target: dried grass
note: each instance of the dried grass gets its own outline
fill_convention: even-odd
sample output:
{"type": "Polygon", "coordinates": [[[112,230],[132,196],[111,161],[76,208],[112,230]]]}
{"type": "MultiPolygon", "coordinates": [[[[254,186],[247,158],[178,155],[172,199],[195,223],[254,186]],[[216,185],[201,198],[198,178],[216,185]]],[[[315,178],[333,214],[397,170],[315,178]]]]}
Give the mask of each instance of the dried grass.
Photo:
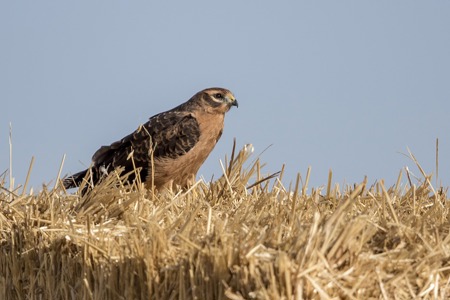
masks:
{"type": "Polygon", "coordinates": [[[299,176],[293,189],[286,189],[276,175],[266,178],[261,177],[261,166],[258,160],[249,163],[250,149],[246,148],[225,162],[223,176],[213,183],[199,182],[188,191],[152,193],[139,184],[129,187],[123,186],[119,177],[114,173],[87,195],[69,194],[58,184],[51,190],[44,188],[36,195],[8,191],[5,178],[0,179],[0,299],[343,299],[445,299],[450,297],[450,229],[447,190],[433,188],[428,175],[416,186],[401,186],[401,175],[395,186],[387,189],[381,181],[369,187],[366,181],[344,189],[332,184],[331,170],[327,186],[307,192],[308,174],[303,181],[299,176]]]}

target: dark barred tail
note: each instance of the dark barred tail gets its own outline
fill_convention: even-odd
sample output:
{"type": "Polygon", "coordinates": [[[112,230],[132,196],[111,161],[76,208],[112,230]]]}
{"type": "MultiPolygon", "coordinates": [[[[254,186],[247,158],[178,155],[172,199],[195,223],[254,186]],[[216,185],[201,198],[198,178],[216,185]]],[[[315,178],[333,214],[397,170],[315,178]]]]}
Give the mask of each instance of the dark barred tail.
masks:
{"type": "MultiPolygon", "coordinates": [[[[104,178],[108,175],[109,171],[108,169],[102,166],[99,167],[93,166],[88,169],[84,170],[66,178],[63,180],[63,184],[66,189],[81,187],[80,186],[85,180],[86,182],[82,191],[82,194],[85,194],[88,190],[93,188],[95,184],[96,185],[104,178]]],[[[149,171],[145,168],[137,168],[134,172],[123,167],[119,167],[118,169],[113,169],[110,171],[116,171],[119,176],[125,171],[126,178],[120,178],[126,182],[133,182],[136,178],[136,173],[141,178],[145,179],[149,171]]]]}
{"type": "Polygon", "coordinates": [[[88,169],[87,169],[68,177],[63,180],[63,184],[66,189],[75,188],[79,186],[82,182],[86,175],[88,171],[88,169]]]}

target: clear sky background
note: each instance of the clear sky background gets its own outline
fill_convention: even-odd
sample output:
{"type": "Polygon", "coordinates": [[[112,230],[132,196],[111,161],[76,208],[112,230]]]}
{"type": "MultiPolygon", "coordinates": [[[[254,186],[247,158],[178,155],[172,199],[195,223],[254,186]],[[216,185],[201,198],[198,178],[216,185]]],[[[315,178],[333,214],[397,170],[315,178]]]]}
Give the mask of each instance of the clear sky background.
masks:
{"type": "Polygon", "coordinates": [[[234,136],[239,146],[252,142],[256,155],[272,144],[261,156],[265,173],[276,172],[286,163],[285,183],[294,182],[298,171],[305,177],[307,167],[312,166],[310,187],[326,186],[329,168],[334,172],[333,181],[340,184],[361,182],[366,174],[370,183],[383,178],[388,186],[394,184],[401,169],[407,166],[417,175],[421,174],[404,154],[408,146],[428,173],[435,173],[435,140],[439,138],[439,184],[450,186],[450,1],[158,1],[4,1],[0,2],[0,173],[9,169],[9,122],[13,131],[13,173],[17,185],[24,183],[31,157],[37,158],[30,179],[34,189],[40,189],[42,183],[54,183],[63,154],[67,154],[62,175],[75,173],[89,165],[92,154],[101,146],[116,141],[134,130],[151,116],[184,102],[201,89],[214,86],[225,87],[233,91],[241,105],[227,114],[222,138],[198,174],[208,178],[221,176],[219,160],[230,153],[234,136]]]}

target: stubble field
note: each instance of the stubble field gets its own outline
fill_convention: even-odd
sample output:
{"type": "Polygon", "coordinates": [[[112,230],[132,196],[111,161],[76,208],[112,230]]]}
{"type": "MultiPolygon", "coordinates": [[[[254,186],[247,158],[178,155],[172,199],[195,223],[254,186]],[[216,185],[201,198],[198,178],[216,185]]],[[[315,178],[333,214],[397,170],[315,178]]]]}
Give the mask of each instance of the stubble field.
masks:
{"type": "Polygon", "coordinates": [[[147,190],[138,181],[132,186],[124,186],[117,174],[112,174],[91,192],[83,196],[65,191],[60,184],[29,195],[18,188],[10,191],[5,174],[0,181],[0,299],[320,299],[448,299],[450,295],[450,242],[449,201],[446,187],[434,187],[425,171],[421,179],[412,179],[402,172],[397,183],[386,187],[382,181],[369,185],[366,181],[343,187],[333,183],[331,171],[329,181],[320,188],[308,188],[308,174],[299,176],[290,187],[284,187],[279,177],[284,174],[262,175],[260,161],[254,159],[248,147],[224,161],[224,175],[211,183],[200,181],[187,191],[157,193],[147,190]]]}

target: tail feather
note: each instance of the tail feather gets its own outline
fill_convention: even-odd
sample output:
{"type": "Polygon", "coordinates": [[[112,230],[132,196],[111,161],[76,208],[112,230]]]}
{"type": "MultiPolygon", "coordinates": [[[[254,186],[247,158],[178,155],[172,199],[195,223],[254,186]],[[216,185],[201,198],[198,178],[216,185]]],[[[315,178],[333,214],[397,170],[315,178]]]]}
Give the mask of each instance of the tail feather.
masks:
{"type": "Polygon", "coordinates": [[[88,171],[88,169],[87,169],[68,177],[63,180],[63,184],[66,189],[78,187],[82,182],[86,175],[88,171]]]}
{"type": "MultiPolygon", "coordinates": [[[[108,173],[108,169],[103,166],[98,167],[94,165],[94,166],[79,172],[64,179],[63,182],[64,187],[67,189],[80,187],[84,180],[87,180],[88,182],[83,189],[82,194],[86,192],[95,185],[99,183],[108,173]]],[[[135,180],[135,175],[130,173],[128,180],[135,180]]],[[[145,170],[139,169],[140,174],[139,175],[143,176],[144,172],[148,172],[145,170]]],[[[117,171],[123,172],[123,168],[121,166],[117,171]]]]}

